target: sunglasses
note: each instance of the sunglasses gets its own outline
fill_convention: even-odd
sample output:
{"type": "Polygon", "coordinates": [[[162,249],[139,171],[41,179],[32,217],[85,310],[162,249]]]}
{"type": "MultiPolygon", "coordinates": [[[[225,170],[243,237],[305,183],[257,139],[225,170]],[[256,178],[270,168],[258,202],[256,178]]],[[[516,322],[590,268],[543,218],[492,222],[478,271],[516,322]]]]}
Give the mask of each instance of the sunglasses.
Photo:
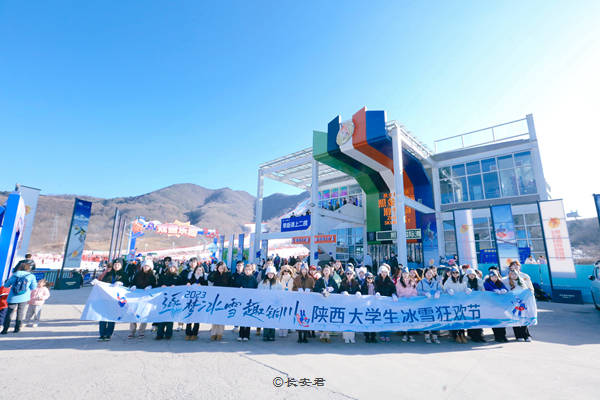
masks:
{"type": "Polygon", "coordinates": [[[372,280],[375,278],[370,277],[368,278],[366,279],[368,280],[372,280]]]}

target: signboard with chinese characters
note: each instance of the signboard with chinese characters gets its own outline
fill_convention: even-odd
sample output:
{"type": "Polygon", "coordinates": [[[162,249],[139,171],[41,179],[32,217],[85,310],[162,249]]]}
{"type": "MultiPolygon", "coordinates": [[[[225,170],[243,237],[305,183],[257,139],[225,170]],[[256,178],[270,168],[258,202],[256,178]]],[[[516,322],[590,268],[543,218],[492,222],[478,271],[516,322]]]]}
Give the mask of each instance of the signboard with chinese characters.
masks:
{"type": "Polygon", "coordinates": [[[390,193],[382,193],[380,198],[378,202],[379,209],[383,211],[383,217],[384,225],[389,226],[396,224],[396,212],[395,191],[390,193]]]}
{"type": "Polygon", "coordinates": [[[311,223],[311,215],[304,215],[302,216],[297,216],[286,218],[281,219],[281,232],[304,230],[308,229],[311,223]]]}
{"type": "Polygon", "coordinates": [[[409,239],[417,240],[421,240],[422,236],[421,235],[421,229],[407,229],[406,232],[406,238],[409,239]]]}

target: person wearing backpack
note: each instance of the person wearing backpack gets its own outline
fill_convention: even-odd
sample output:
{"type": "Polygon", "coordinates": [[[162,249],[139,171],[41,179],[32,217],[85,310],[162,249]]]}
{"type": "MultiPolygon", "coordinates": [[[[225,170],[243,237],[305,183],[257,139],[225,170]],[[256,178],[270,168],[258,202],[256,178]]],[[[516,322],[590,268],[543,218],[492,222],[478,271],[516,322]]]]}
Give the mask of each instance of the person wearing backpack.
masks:
{"type": "Polygon", "coordinates": [[[14,310],[17,310],[14,331],[16,333],[20,332],[21,325],[28,303],[31,298],[31,291],[37,288],[37,280],[34,275],[30,273],[31,264],[23,264],[19,270],[14,272],[4,284],[7,287],[11,287],[7,300],[8,305],[7,312],[3,325],[3,329],[0,334],[7,334],[10,326],[11,317],[14,310]]]}

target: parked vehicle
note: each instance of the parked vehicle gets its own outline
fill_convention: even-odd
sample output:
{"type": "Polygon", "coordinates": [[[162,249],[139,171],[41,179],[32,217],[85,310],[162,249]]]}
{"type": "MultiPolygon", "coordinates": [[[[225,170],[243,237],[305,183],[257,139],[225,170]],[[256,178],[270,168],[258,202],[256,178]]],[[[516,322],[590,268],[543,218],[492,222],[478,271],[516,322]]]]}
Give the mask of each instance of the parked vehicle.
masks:
{"type": "Polygon", "coordinates": [[[593,275],[590,275],[589,278],[592,282],[591,283],[591,293],[594,304],[596,309],[600,310],[600,260],[595,263],[594,271],[593,269],[593,275]]]}

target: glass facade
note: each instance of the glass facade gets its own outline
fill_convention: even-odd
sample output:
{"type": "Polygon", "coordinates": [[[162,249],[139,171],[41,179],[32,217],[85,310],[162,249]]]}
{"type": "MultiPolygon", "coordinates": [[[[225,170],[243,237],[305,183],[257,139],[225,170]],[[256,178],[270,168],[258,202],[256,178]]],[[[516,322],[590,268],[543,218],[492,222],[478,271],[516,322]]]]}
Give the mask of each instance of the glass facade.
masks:
{"type": "Polygon", "coordinates": [[[498,198],[534,194],[538,193],[531,157],[531,153],[528,151],[519,153],[484,159],[477,161],[440,168],[439,172],[441,199],[442,204],[447,204],[498,198]]]}
{"type": "Polygon", "coordinates": [[[355,262],[361,262],[363,258],[363,230],[362,226],[357,228],[347,228],[331,230],[329,234],[335,234],[337,238],[336,249],[336,259],[339,260],[347,261],[351,258],[355,260],[355,262]]]}
{"type": "Polygon", "coordinates": [[[343,185],[345,186],[336,187],[320,191],[319,192],[319,207],[333,211],[334,211],[346,204],[353,204],[362,208],[362,191],[359,185],[343,185]]]}
{"type": "MultiPolygon", "coordinates": [[[[536,258],[541,255],[545,255],[544,241],[543,237],[538,213],[515,213],[513,210],[513,219],[516,231],[518,247],[523,248],[529,247],[532,255],[536,258]]],[[[473,227],[478,261],[481,262],[480,255],[480,251],[486,249],[495,249],[494,232],[489,210],[482,213],[481,209],[478,216],[473,215],[473,227]]],[[[443,220],[444,230],[445,252],[447,256],[457,255],[455,233],[453,220],[443,220]]]]}

